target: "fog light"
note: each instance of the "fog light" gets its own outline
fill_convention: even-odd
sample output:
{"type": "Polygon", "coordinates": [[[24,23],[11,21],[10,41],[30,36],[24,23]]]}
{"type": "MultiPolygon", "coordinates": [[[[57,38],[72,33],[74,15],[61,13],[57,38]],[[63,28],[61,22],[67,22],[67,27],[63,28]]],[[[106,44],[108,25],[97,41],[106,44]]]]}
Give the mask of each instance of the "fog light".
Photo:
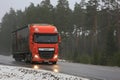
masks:
{"type": "Polygon", "coordinates": [[[58,58],[58,55],[56,55],[55,54],[54,59],[58,58]]]}
{"type": "Polygon", "coordinates": [[[39,56],[37,55],[33,56],[36,58],[39,58],[39,56]]]}

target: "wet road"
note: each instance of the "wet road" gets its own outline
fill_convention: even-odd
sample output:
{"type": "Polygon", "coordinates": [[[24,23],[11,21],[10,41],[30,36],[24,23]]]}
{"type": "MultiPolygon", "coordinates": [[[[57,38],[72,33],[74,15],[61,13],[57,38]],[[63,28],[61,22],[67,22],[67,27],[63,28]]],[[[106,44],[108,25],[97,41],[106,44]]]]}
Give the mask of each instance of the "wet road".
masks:
{"type": "Polygon", "coordinates": [[[31,68],[37,69],[41,69],[48,70],[50,71],[63,73],[77,76],[91,78],[92,80],[96,79],[109,80],[120,80],[120,68],[116,67],[107,67],[103,66],[89,65],[82,64],[72,63],[59,61],[56,65],[40,64],[31,64],[27,63],[27,64],[23,62],[19,62],[13,61],[15,60],[11,57],[13,56],[4,56],[0,55],[0,64],[15,66],[19,66],[31,68]]]}

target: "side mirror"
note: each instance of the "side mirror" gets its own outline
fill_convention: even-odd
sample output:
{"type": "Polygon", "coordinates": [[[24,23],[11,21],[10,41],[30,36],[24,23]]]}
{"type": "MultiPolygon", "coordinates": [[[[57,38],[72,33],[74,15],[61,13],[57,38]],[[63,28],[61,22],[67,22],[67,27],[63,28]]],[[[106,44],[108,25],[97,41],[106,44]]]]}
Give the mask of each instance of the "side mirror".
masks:
{"type": "Polygon", "coordinates": [[[58,38],[58,42],[61,43],[61,36],[59,34],[58,38]]]}

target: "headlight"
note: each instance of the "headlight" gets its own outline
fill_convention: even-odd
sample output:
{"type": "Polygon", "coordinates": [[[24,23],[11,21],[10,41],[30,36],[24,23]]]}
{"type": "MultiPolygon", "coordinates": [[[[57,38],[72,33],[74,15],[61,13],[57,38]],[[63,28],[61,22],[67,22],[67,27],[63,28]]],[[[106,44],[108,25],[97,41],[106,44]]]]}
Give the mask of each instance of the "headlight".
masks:
{"type": "Polygon", "coordinates": [[[58,55],[56,55],[55,54],[54,59],[58,58],[58,55]]]}
{"type": "Polygon", "coordinates": [[[36,58],[39,58],[39,56],[37,55],[33,56],[36,58]]]}

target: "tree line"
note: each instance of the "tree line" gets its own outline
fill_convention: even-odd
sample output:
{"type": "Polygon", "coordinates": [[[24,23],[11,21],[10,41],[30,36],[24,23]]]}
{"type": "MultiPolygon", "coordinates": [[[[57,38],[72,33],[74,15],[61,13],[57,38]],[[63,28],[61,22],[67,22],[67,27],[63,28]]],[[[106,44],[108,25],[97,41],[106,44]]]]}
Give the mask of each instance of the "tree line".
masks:
{"type": "Polygon", "coordinates": [[[27,24],[36,23],[46,23],[50,24],[55,25],[58,29],[62,38],[62,41],[60,47],[60,58],[66,59],[71,61],[89,64],[103,65],[120,66],[120,7],[119,0],[91,0],[85,1],[87,0],[82,0],[78,3],[76,2],[73,10],[69,7],[69,3],[68,0],[58,0],[57,6],[53,6],[50,1],[51,0],[44,0],[36,6],[32,3],[27,7],[26,7],[24,11],[20,10],[16,10],[16,12],[12,7],[9,12],[5,14],[2,20],[1,24],[2,28],[0,34],[1,39],[0,40],[0,44],[2,48],[6,47],[9,52],[11,48],[11,32],[27,24]]]}

